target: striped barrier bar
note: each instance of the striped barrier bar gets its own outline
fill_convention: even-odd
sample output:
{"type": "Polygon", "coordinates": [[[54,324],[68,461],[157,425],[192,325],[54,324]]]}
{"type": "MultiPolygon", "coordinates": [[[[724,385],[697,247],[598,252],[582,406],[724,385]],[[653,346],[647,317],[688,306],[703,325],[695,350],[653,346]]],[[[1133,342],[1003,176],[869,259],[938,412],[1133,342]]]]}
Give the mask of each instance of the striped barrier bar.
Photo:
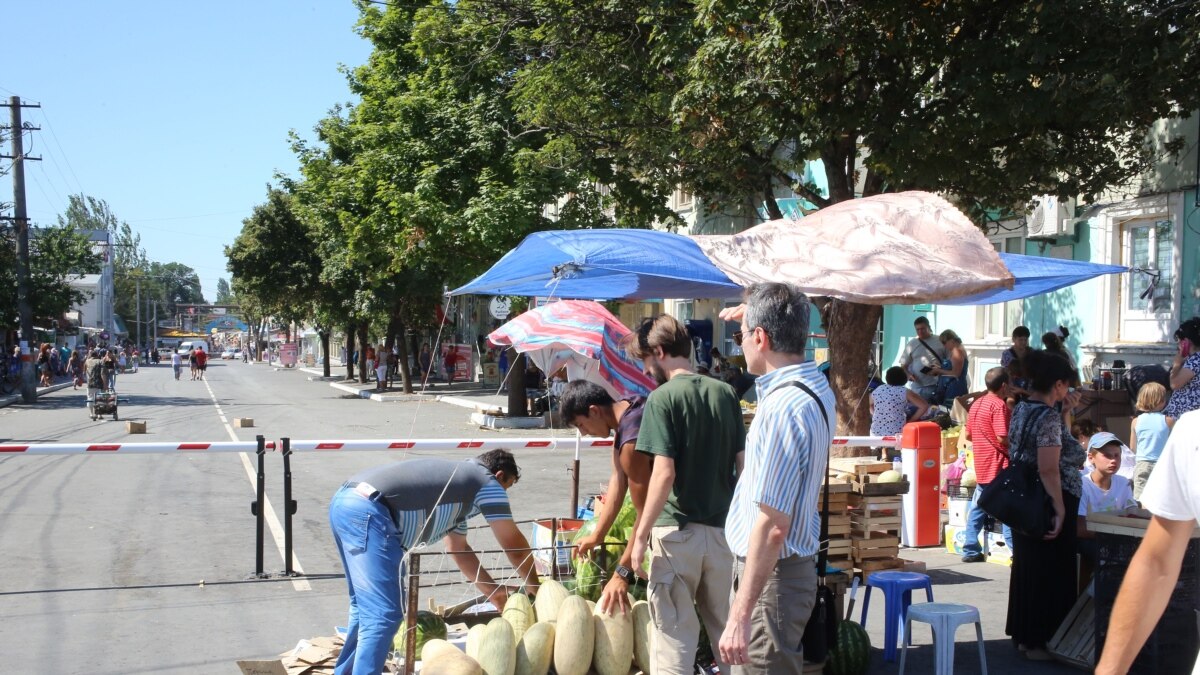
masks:
{"type": "MultiPolygon", "coordinates": [[[[210,453],[233,452],[258,452],[258,442],[144,442],[142,443],[52,443],[44,444],[6,443],[0,444],[0,454],[49,455],[90,454],[165,454],[180,452],[201,452],[210,453]]],[[[275,441],[265,442],[265,449],[274,450],[276,445],[275,441]]]]}
{"type": "Polygon", "coordinates": [[[577,440],[575,436],[558,438],[499,438],[477,439],[408,439],[402,440],[388,439],[346,440],[289,440],[291,452],[404,450],[443,451],[477,449],[484,451],[494,449],[503,449],[511,451],[530,449],[541,449],[612,448],[614,442],[611,438],[605,439],[588,437],[577,440]]]}

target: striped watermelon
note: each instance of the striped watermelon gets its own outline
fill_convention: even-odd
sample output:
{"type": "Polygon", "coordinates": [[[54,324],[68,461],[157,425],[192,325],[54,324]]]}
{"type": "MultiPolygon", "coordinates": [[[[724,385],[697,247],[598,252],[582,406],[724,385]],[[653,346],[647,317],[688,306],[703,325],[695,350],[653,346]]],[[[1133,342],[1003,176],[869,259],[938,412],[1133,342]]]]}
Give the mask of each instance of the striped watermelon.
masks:
{"type": "Polygon", "coordinates": [[[825,675],[864,675],[869,671],[871,646],[869,636],[863,627],[855,621],[844,620],[838,622],[837,643],[830,651],[824,669],[825,675]]]}

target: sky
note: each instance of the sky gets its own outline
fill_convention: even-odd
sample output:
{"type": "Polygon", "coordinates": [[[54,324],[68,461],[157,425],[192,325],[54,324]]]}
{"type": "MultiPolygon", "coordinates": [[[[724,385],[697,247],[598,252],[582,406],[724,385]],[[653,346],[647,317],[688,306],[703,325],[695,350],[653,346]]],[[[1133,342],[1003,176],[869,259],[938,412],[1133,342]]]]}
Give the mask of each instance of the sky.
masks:
{"type": "MultiPolygon", "coordinates": [[[[207,301],[215,300],[218,278],[229,278],[223,248],[232,243],[255,205],[265,201],[267,187],[277,172],[295,175],[298,165],[287,141],[290,129],[313,139],[312,127],[336,104],[353,100],[339,65],[354,67],[367,61],[371,45],[353,31],[359,12],[350,0],[217,0],[202,2],[50,0],[5,2],[6,37],[0,41],[0,95],[43,106],[23,111],[23,121],[43,128],[26,137],[25,153],[44,160],[25,163],[28,214],[35,225],[51,225],[65,209],[69,195],[81,193],[107,201],[113,213],[133,227],[151,261],[184,263],[198,272],[207,301]]],[[[0,179],[0,201],[11,201],[11,175],[0,179]]]]}

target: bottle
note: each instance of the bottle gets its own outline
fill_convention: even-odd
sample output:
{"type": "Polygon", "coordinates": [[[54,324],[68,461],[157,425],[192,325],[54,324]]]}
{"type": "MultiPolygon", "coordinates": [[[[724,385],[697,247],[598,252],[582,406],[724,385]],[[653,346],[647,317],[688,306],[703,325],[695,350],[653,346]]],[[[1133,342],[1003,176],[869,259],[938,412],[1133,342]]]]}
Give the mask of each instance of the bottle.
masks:
{"type": "Polygon", "coordinates": [[[1103,383],[1103,390],[1112,390],[1113,386],[1113,376],[1111,371],[1104,371],[1102,375],[1103,383]]]}
{"type": "Polygon", "coordinates": [[[900,457],[895,457],[892,462],[892,466],[893,470],[897,472],[902,474],[902,462],[900,457]]]}

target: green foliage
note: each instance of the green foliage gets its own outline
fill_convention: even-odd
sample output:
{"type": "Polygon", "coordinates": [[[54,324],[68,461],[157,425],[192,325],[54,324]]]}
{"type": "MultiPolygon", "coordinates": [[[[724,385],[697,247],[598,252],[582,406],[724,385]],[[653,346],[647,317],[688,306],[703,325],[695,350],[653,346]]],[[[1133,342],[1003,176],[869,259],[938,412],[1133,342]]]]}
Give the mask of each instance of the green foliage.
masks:
{"type": "MultiPolygon", "coordinates": [[[[99,273],[102,259],[93,249],[87,235],[67,224],[43,228],[31,228],[30,233],[30,302],[35,323],[40,326],[49,320],[61,317],[63,313],[87,300],[84,293],[70,286],[69,280],[78,275],[99,273]]],[[[16,246],[15,229],[0,229],[0,326],[16,326],[19,321],[17,309],[16,246]]]]}
{"type": "Polygon", "coordinates": [[[236,303],[229,281],[222,277],[218,279],[216,293],[215,303],[219,305],[227,305],[236,303]]]}

